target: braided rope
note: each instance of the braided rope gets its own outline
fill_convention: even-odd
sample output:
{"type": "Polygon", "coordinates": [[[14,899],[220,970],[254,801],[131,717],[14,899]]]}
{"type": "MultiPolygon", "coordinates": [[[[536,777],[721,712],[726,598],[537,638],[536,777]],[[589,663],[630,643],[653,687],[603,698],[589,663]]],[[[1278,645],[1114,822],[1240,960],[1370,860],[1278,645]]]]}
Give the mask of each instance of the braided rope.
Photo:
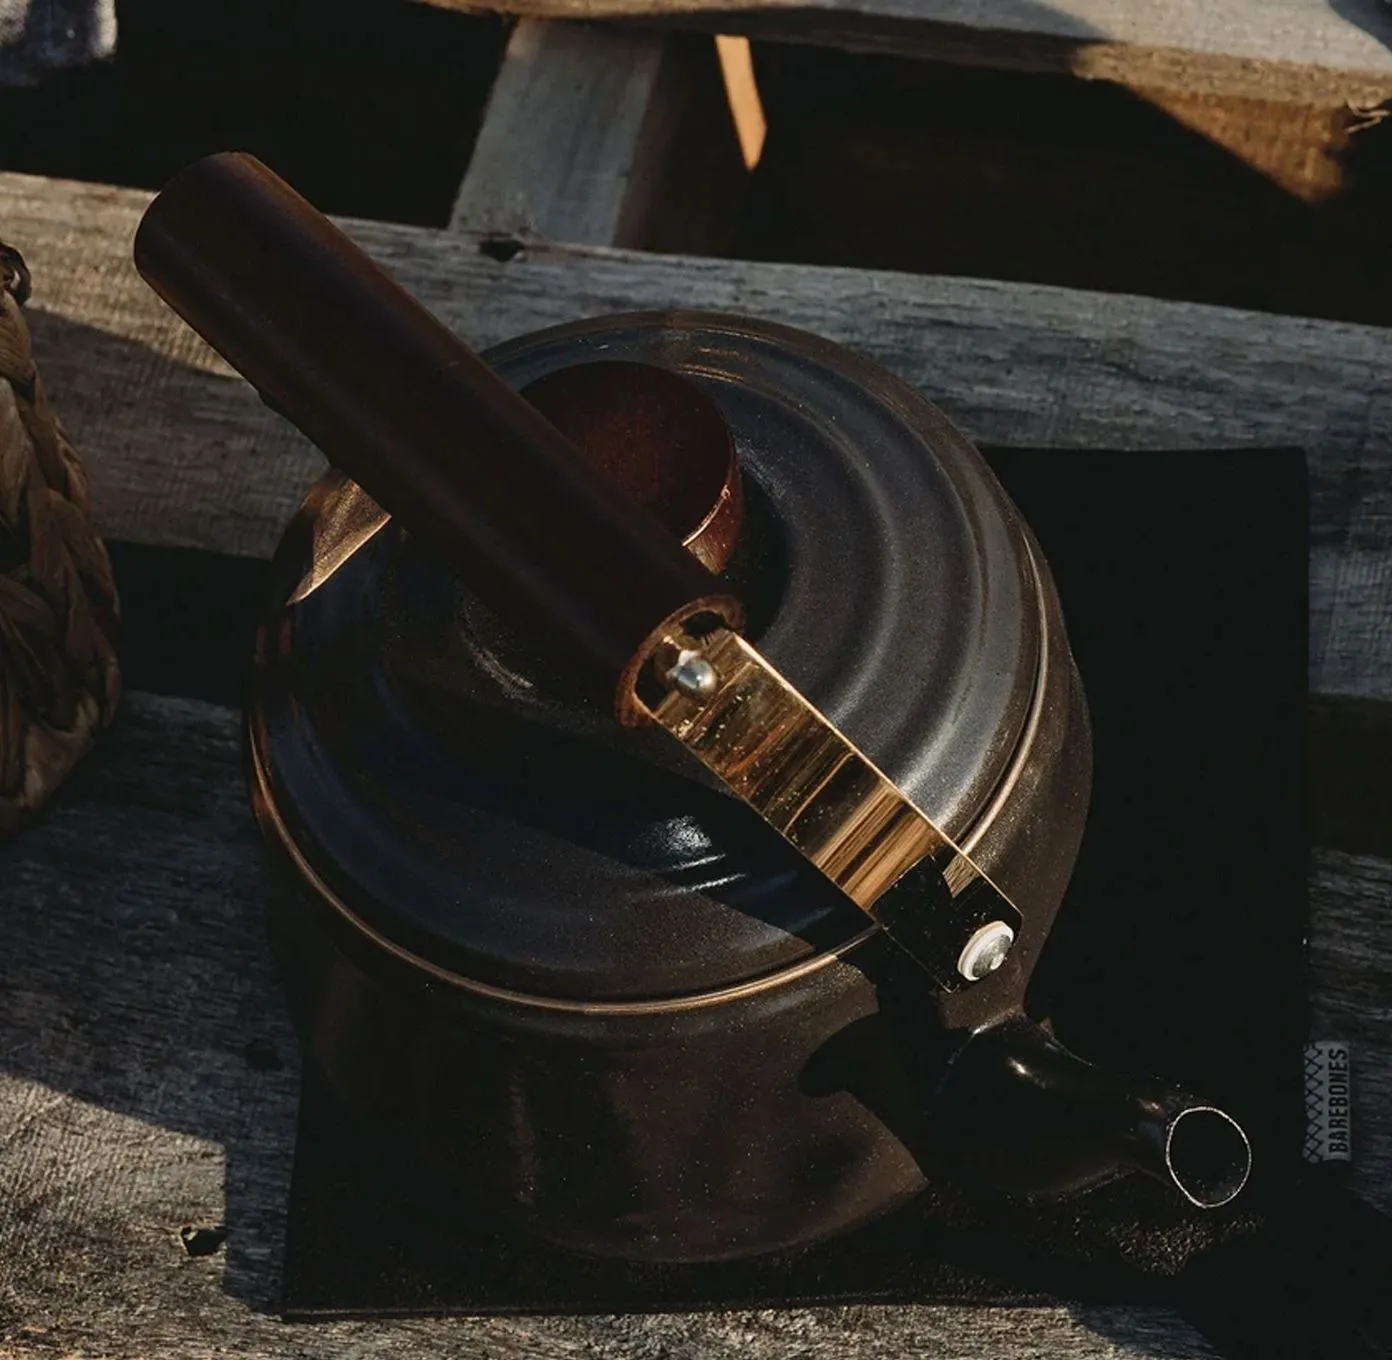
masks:
{"type": "Polygon", "coordinates": [[[43,804],[114,714],[121,689],[114,645],[119,623],[119,610],[109,557],[93,526],[87,481],[79,459],[49,404],[32,357],[29,332],[19,308],[29,293],[29,274],[19,253],[0,242],[0,835],[9,833],[43,804]]]}

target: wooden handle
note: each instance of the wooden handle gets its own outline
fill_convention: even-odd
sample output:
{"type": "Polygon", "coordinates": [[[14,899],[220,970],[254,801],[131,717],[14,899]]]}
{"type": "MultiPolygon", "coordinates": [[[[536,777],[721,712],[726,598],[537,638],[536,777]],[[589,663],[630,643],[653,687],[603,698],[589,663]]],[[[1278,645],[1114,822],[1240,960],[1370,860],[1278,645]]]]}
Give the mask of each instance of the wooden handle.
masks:
{"type": "Polygon", "coordinates": [[[741,609],[722,584],[665,529],[592,469],[569,441],[337,228],[261,163],[244,154],[227,153],[200,160],[178,174],[152,202],[135,236],[135,265],[156,292],[317,446],[411,532],[457,568],[479,596],[503,616],[521,614],[549,630],[583,679],[617,694],[641,649],[666,620],[706,607],[739,627],[741,609]]]}

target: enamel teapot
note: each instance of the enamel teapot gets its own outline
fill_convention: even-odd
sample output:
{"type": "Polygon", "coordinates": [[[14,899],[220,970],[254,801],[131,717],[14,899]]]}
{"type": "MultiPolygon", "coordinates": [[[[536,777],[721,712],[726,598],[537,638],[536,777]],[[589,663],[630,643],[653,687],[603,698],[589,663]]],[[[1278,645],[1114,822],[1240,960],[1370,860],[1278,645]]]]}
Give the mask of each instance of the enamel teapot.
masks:
{"type": "Polygon", "coordinates": [[[1055,1197],[1137,1170],[1203,1209],[1229,1202],[1246,1182],[1251,1150],[1237,1123],[1210,1102],[1154,1079],[1111,1075],[1071,1054],[1023,1012],[1025,990],[1069,881],[1088,809],[1091,754],[1087,709],[1049,570],[1030,531],[974,447],[919,393],[856,355],[812,335],[741,317],[678,311],[604,316],[525,335],[478,356],[265,166],[234,153],[194,163],[156,197],[136,236],[136,263],[149,284],[330,459],[278,548],[245,723],[251,797],[271,862],[270,925],[307,1057],[346,1107],[398,1134],[444,1177],[525,1231],[578,1252],[681,1263],[735,1258],[811,1244],[886,1214],[943,1176],[983,1194],[1055,1197]]]}

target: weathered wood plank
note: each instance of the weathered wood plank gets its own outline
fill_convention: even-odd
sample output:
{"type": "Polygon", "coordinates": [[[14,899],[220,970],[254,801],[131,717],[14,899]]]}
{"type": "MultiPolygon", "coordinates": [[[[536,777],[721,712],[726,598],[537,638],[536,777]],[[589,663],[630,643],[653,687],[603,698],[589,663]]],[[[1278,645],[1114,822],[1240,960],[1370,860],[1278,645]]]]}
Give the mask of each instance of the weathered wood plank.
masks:
{"type": "Polygon", "coordinates": [[[633,245],[636,218],[644,212],[642,175],[644,128],[656,98],[666,37],[642,31],[522,19],[513,30],[450,222],[454,230],[591,244],[633,245]]]}
{"type": "MultiPolygon", "coordinates": [[[[703,1360],[938,1354],[1008,1357],[1208,1356],[1210,1350],[1180,1321],[1161,1311],[1126,1309],[853,1308],[713,1315],[282,1326],[272,1318],[297,1087],[296,1049],[264,945],[256,832],[245,806],[236,716],[215,706],[135,694],[113,738],[77,774],[53,814],[0,853],[0,1311],[0,1356],[246,1357],[250,1360],[353,1356],[612,1357],[655,1354],[703,1360]],[[182,1226],[226,1223],[228,1242],[215,1256],[189,1257],[178,1238],[182,1226]]],[[[1364,1192],[1392,1208],[1392,1040],[1386,980],[1392,967],[1392,933],[1386,929],[1392,864],[1321,852],[1313,865],[1313,933],[1322,1030],[1355,1041],[1359,1183],[1364,1192]]]]}
{"type": "Polygon", "coordinates": [[[1311,905],[1310,966],[1312,1034],[1349,1042],[1354,1060],[1358,1184],[1385,1208],[1392,1207],[1392,866],[1385,860],[1320,851],[1315,855],[1311,905]]]}
{"type": "Polygon", "coordinates": [[[645,248],[657,245],[696,251],[715,250],[733,235],[735,210],[744,175],[710,37],[691,33],[658,33],[621,27],[523,19],[513,30],[450,221],[453,230],[520,239],[645,248]],[[688,146],[693,122],[701,127],[699,142],[688,146]],[[700,194],[682,193],[680,184],[699,183],[700,194]]]}
{"type": "MultiPolygon", "coordinates": [[[[828,47],[856,53],[889,55],[998,70],[1062,75],[1123,85],[1147,98],[1180,95],[1374,107],[1392,94],[1392,71],[1350,70],[1297,60],[1277,60],[1165,47],[1149,47],[1097,38],[1084,41],[1045,33],[994,30],[833,9],[747,9],[719,21],[719,27],[754,40],[828,47]]],[[[694,13],[642,20],[646,27],[698,28],[711,22],[694,13]]]]}
{"type": "MultiPolygon", "coordinates": [[[[974,439],[1002,445],[1131,448],[1299,445],[1309,452],[1312,479],[1311,682],[1320,691],[1392,699],[1392,402],[1392,333],[1383,329],[1029,285],[839,269],[649,255],[594,248],[536,247],[499,263],[467,236],[373,223],[354,223],[352,233],[446,321],[479,346],[582,316],[642,308],[692,307],[749,314],[820,332],[883,363],[936,400],[974,439]]],[[[31,259],[37,285],[31,309],[37,354],[55,401],[85,454],[102,528],[113,537],[265,556],[323,460],[249,391],[140,281],[129,261],[130,240],[147,195],[142,192],[0,174],[0,224],[31,259]]]]}
{"type": "Polygon", "coordinates": [[[430,0],[447,8],[496,11],[536,17],[695,23],[719,32],[1025,69],[1065,70],[1088,77],[1235,93],[1284,92],[1296,98],[1331,90],[1348,99],[1377,99],[1392,87],[1392,15],[1376,0],[1221,0],[1169,0],[1162,4],[1134,4],[1124,0],[1022,0],[988,4],[978,0],[430,0]]]}

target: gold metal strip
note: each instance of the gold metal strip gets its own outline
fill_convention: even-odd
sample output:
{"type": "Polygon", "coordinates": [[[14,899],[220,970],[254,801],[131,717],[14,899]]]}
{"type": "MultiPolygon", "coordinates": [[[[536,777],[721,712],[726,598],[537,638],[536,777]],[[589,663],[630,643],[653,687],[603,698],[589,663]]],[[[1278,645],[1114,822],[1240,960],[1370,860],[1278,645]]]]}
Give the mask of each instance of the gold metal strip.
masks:
{"type": "Polygon", "coordinates": [[[994,930],[997,952],[988,956],[987,972],[1001,960],[1021,925],[1020,913],[984,870],[918,809],[894,783],[739,634],[720,626],[698,637],[684,631],[668,632],[653,654],[652,671],[666,688],[650,702],[641,691],[635,696],[642,712],[674,737],[838,887],[951,988],[986,975],[967,947],[980,951],[982,930],[994,930]],[[896,900],[893,923],[881,907],[890,891],[916,868],[915,885],[925,885],[910,932],[903,931],[904,903],[896,900]]]}

